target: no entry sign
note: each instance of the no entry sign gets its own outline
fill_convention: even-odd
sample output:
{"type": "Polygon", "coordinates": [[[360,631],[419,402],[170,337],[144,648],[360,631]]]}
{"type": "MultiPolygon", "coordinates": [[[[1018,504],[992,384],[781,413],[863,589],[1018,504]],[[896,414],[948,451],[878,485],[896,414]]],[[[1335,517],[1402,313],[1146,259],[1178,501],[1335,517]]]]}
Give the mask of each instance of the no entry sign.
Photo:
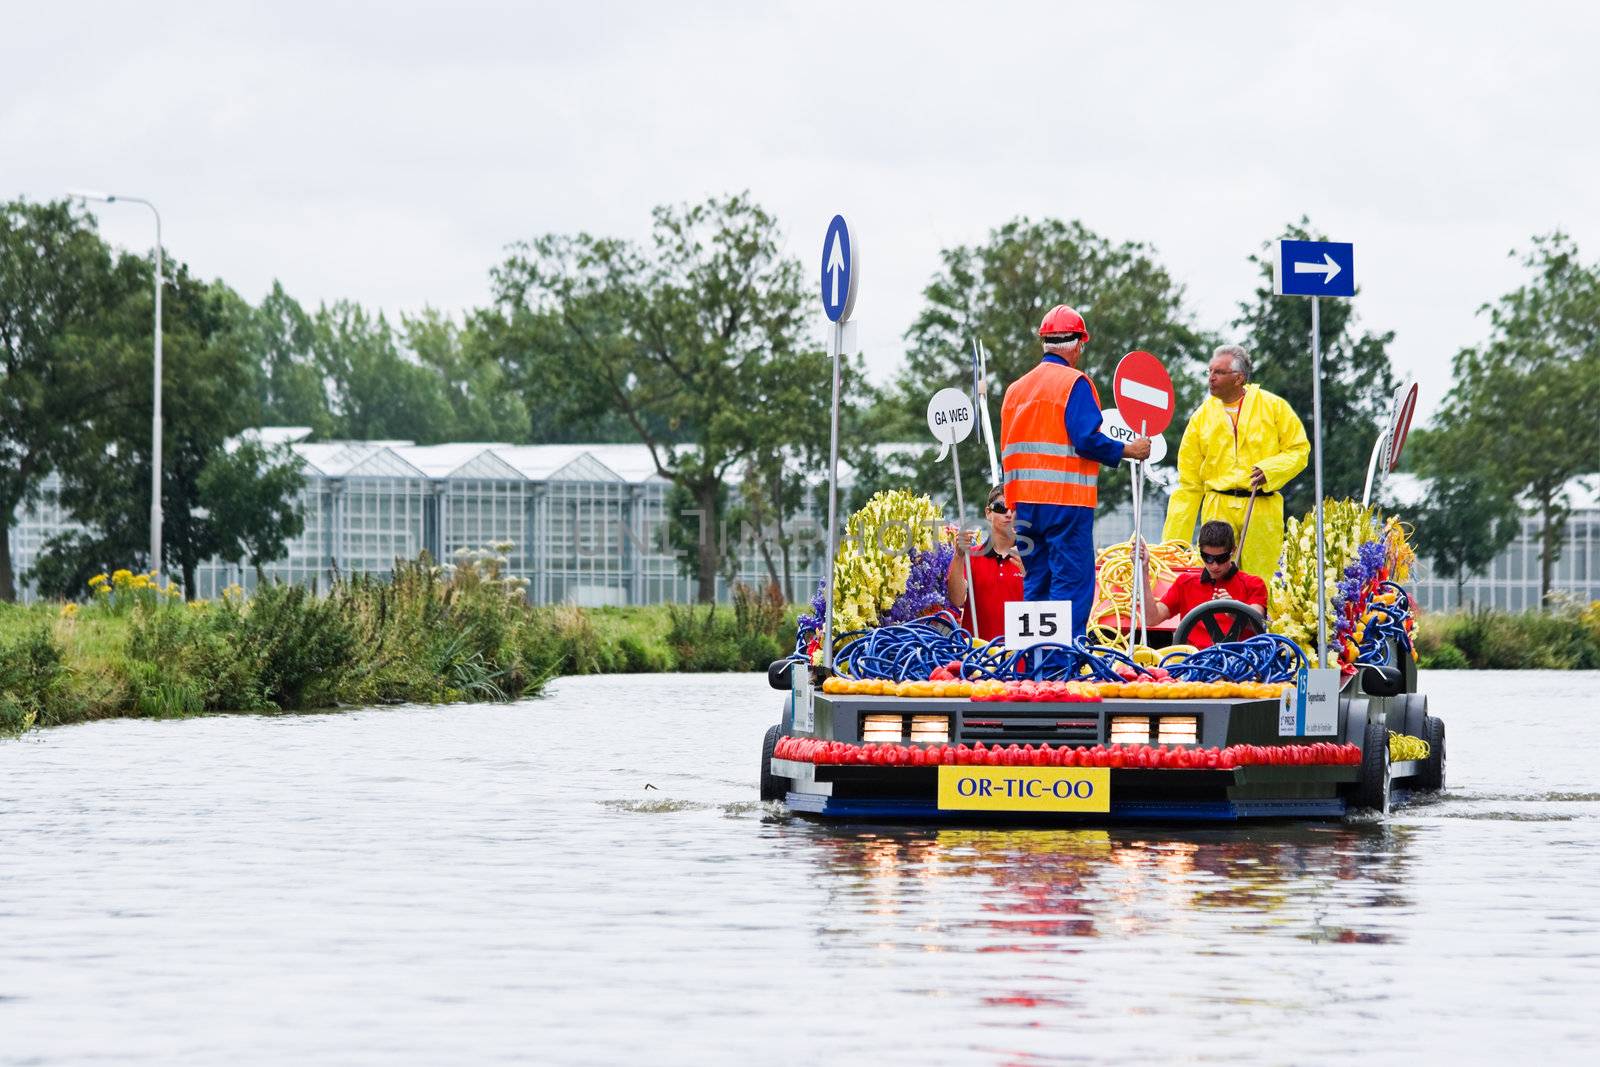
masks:
{"type": "Polygon", "coordinates": [[[1402,450],[1407,437],[1417,401],[1418,386],[1414,383],[1397,390],[1395,397],[1395,406],[1392,416],[1386,452],[1385,469],[1392,473],[1398,466],[1402,450]]]}
{"type": "Polygon", "coordinates": [[[1135,351],[1127,354],[1119,363],[1115,371],[1113,387],[1117,409],[1131,428],[1137,428],[1147,436],[1163,433],[1174,418],[1175,395],[1170,377],[1159,359],[1149,352],[1135,351]]]}

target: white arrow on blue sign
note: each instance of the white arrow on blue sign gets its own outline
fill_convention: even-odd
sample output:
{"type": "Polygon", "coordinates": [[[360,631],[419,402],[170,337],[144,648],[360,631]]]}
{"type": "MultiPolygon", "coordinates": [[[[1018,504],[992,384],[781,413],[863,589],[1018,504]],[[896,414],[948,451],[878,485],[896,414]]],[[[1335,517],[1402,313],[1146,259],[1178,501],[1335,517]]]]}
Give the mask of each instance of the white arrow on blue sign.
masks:
{"type": "Polygon", "coordinates": [[[1279,295],[1292,295],[1347,298],[1354,296],[1353,245],[1348,243],[1281,240],[1278,245],[1274,269],[1275,292],[1279,295]]]}
{"type": "Polygon", "coordinates": [[[848,226],[842,215],[835,215],[829,224],[824,241],[821,275],[821,294],[825,313],[830,321],[840,323],[847,321],[853,312],[857,289],[859,250],[854,246],[848,226]]]}

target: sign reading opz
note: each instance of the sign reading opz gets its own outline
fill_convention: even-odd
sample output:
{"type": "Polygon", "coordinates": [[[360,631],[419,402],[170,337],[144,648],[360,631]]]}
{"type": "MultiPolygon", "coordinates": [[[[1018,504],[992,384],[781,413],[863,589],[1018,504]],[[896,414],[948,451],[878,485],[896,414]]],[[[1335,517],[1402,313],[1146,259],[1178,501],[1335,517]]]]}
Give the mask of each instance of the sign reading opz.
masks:
{"type": "Polygon", "coordinates": [[[946,810],[987,810],[1109,812],[1110,808],[1109,768],[1040,768],[953,766],[945,765],[938,768],[938,808],[946,810]]]}

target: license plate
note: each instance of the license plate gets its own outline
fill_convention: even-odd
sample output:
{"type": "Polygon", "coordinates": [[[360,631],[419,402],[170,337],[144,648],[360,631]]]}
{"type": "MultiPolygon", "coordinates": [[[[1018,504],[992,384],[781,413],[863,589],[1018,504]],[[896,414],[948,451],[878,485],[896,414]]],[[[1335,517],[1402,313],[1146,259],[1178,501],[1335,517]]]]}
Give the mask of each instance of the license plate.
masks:
{"type": "Polygon", "coordinates": [[[954,766],[939,766],[937,805],[943,810],[1110,812],[1109,768],[1054,768],[954,766]]]}

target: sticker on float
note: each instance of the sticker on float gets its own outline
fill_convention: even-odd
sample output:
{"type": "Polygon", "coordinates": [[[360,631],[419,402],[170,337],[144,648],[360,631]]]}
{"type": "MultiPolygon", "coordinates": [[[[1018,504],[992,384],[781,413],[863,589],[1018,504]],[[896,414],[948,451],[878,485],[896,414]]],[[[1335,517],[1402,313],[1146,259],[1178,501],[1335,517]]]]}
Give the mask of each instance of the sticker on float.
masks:
{"type": "Polygon", "coordinates": [[[1069,600],[1056,601],[1008,601],[1004,603],[1005,621],[1005,648],[1011,652],[1047,643],[1071,644],[1073,633],[1072,623],[1073,603],[1069,600]]]}
{"type": "Polygon", "coordinates": [[[1343,675],[1339,669],[1311,669],[1302,665],[1297,674],[1295,684],[1285,688],[1280,697],[1278,736],[1325,736],[1337,734],[1338,697],[1343,675]]]}
{"type": "Polygon", "coordinates": [[[815,692],[813,688],[809,669],[803,664],[795,664],[790,670],[793,704],[793,734],[809,734],[815,731],[815,692]]]}
{"type": "Polygon", "coordinates": [[[1043,768],[952,766],[943,765],[938,768],[937,807],[943,810],[1048,811],[1105,812],[1110,811],[1110,770],[1105,768],[1043,768]]]}

